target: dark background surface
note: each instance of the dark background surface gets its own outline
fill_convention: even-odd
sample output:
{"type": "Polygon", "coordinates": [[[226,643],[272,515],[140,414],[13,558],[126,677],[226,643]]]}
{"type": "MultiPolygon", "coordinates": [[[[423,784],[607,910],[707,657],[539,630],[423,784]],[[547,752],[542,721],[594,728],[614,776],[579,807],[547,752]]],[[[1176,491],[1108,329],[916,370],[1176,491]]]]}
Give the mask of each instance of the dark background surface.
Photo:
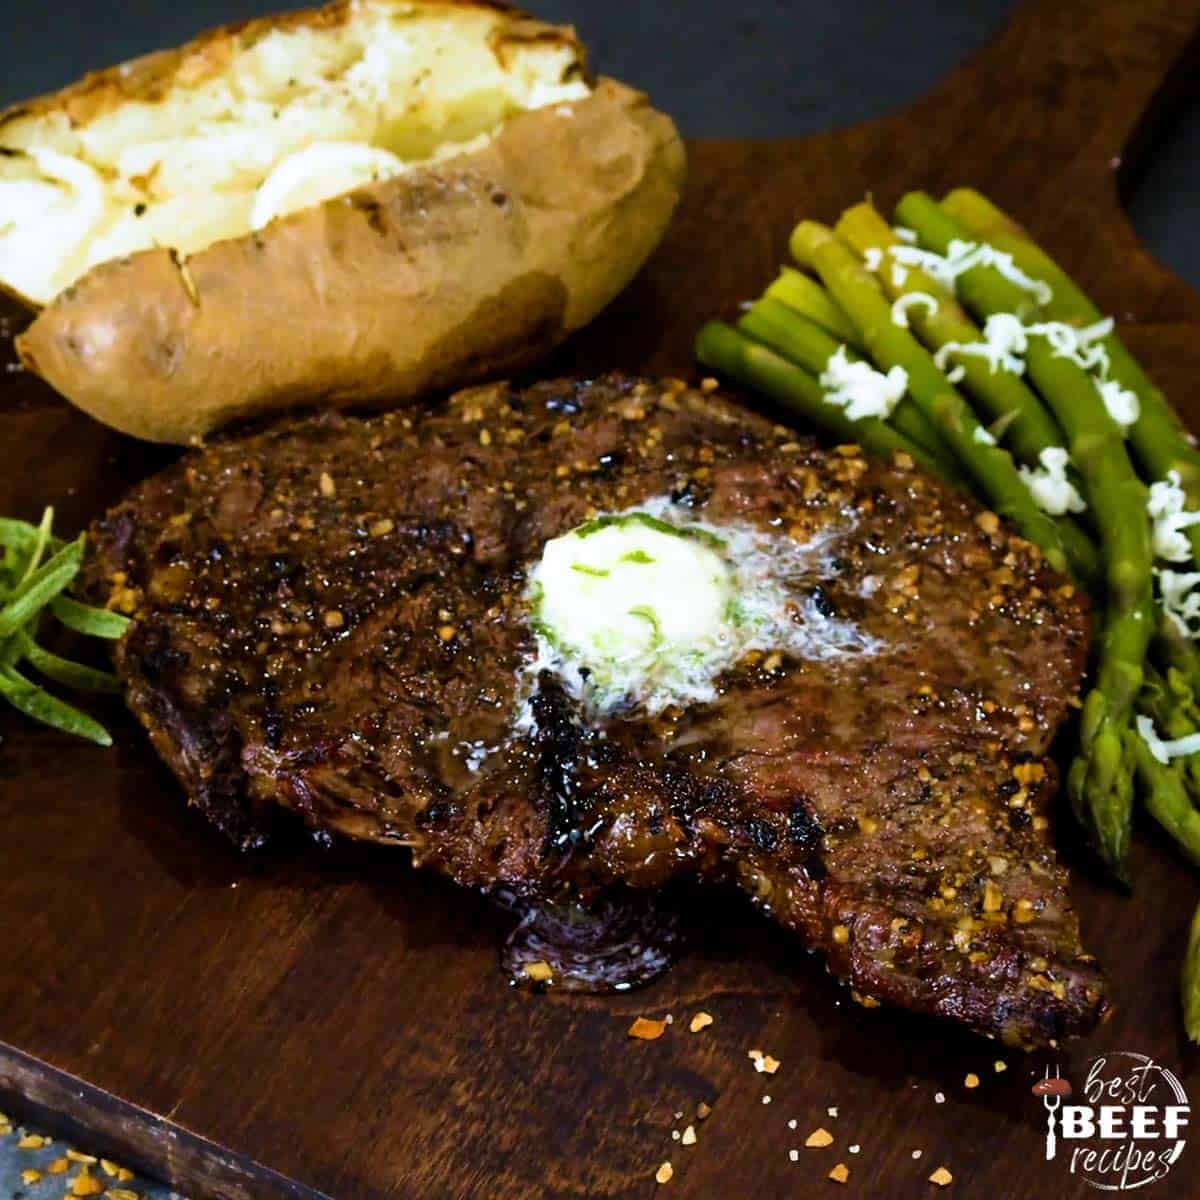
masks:
{"type": "MultiPolygon", "coordinates": [[[[541,18],[575,24],[597,68],[647,89],[689,137],[796,137],[876,116],[907,103],[995,32],[1013,5],[1012,0],[821,0],[524,0],[541,18]]],[[[263,0],[192,0],[188,2],[79,0],[67,6],[39,3],[6,6],[0,105],[60,86],[86,71],[184,40],[200,29],[289,5],[263,0]]],[[[1193,104],[1175,124],[1128,201],[1133,224],[1151,250],[1193,285],[1200,286],[1200,223],[1193,215],[1200,187],[1200,103],[1193,104]]]]}
{"type": "MultiPolygon", "coordinates": [[[[598,69],[644,87],[690,137],[789,137],[853,123],[905,105],[996,31],[1012,6],[1009,0],[916,0],[901,6],[887,0],[838,0],[832,3],[801,3],[773,0],[618,2],[611,0],[530,0],[540,17],[575,23],[598,69]]],[[[0,106],[60,86],[88,70],[186,39],[200,28],[261,13],[264,0],[198,0],[175,4],[138,0],[114,4],[92,0],[63,7],[42,3],[7,7],[0,75],[0,106]]],[[[1172,127],[1128,199],[1133,224],[1152,251],[1192,284],[1200,287],[1200,225],[1191,214],[1200,188],[1200,104],[1193,104],[1172,127]]],[[[25,1191],[30,1198],[62,1194],[60,1180],[45,1179],[39,1188],[21,1189],[18,1172],[51,1157],[57,1147],[34,1156],[14,1149],[15,1137],[0,1140],[0,1199],[25,1191]]],[[[165,1195],[139,1182],[132,1185],[145,1196],[165,1195]]]]}

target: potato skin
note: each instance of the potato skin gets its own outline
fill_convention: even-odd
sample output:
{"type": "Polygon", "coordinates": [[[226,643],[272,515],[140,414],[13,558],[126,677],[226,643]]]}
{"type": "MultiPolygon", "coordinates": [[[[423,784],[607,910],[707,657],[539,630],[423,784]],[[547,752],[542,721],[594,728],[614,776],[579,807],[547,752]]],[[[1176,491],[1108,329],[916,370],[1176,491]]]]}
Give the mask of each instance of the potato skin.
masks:
{"type": "Polygon", "coordinates": [[[150,441],[191,443],[230,421],[308,403],[383,407],[530,365],[595,315],[625,287],[664,234],[683,187],[686,159],[677,129],[644,96],[613,80],[601,79],[591,94],[578,101],[516,114],[483,149],[365,187],[275,221],[256,233],[214,244],[183,262],[169,249],[148,250],[95,267],[46,307],[16,341],[22,362],[83,410],[119,430],[150,441]]]}

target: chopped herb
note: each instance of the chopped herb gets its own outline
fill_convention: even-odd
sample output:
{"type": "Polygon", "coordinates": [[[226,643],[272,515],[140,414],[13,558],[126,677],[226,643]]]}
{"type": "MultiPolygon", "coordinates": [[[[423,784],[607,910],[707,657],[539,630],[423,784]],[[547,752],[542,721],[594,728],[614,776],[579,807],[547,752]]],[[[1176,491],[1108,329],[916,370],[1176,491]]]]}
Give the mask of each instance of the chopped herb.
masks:
{"type": "Polygon", "coordinates": [[[629,614],[644,620],[650,624],[653,632],[655,645],[659,644],[662,639],[661,625],[655,611],[647,606],[637,606],[628,610],[629,614]]]}
{"type": "Polygon", "coordinates": [[[622,527],[632,524],[639,524],[660,533],[682,538],[691,537],[702,541],[715,548],[723,548],[725,543],[722,539],[706,530],[676,526],[643,512],[635,512],[619,515],[608,515],[595,518],[578,527],[574,532],[574,536],[583,538],[613,526],[622,527]]]}
{"type": "Polygon", "coordinates": [[[642,550],[638,549],[626,553],[621,557],[620,561],[638,564],[653,564],[656,560],[650,555],[642,550]]]}
{"type": "Polygon", "coordinates": [[[570,565],[572,570],[582,574],[597,577],[606,577],[610,575],[610,571],[607,569],[594,567],[581,563],[575,563],[570,565]]]}

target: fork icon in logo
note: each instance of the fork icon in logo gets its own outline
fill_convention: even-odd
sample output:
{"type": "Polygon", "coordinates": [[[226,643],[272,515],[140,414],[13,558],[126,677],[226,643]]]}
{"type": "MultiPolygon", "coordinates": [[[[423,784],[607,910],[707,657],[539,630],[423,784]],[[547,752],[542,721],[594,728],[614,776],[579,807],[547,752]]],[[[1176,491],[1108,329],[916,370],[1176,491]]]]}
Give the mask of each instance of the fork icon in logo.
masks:
{"type": "Polygon", "coordinates": [[[1048,1114],[1047,1125],[1046,1160],[1050,1161],[1055,1158],[1057,1141],[1056,1136],[1056,1113],[1062,1102],[1062,1097],[1069,1097],[1073,1090],[1068,1080],[1061,1078],[1059,1069],[1056,1063],[1054,1078],[1049,1077],[1049,1069],[1047,1065],[1044,1079],[1034,1084],[1032,1088],[1033,1094],[1041,1098],[1048,1114]]]}

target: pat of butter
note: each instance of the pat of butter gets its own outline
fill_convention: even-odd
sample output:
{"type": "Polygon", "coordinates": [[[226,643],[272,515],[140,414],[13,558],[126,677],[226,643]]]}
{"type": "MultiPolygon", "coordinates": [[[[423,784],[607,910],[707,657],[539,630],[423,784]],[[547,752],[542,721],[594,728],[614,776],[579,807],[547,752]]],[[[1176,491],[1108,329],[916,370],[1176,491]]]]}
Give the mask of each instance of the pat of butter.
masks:
{"type": "Polygon", "coordinates": [[[720,676],[736,667],[748,651],[781,651],[776,664],[795,659],[821,660],[849,654],[874,653],[880,645],[852,622],[825,610],[811,597],[809,583],[831,571],[831,545],[838,535],[832,528],[807,543],[796,541],[782,531],[759,529],[740,522],[712,523],[675,504],[668,495],[645,499],[635,510],[603,516],[545,544],[542,557],[529,572],[527,593],[536,653],[519,669],[517,730],[526,729],[533,719],[529,700],[545,671],[557,676],[567,693],[591,714],[600,717],[637,710],[654,716],[669,706],[705,705],[718,699],[720,676]]]}
{"type": "Polygon", "coordinates": [[[644,513],[639,512],[592,522],[548,542],[531,578],[535,588],[537,626],[547,639],[586,668],[603,675],[648,673],[657,661],[719,644],[724,639],[734,587],[731,572],[711,535],[677,529],[644,513]]]}

